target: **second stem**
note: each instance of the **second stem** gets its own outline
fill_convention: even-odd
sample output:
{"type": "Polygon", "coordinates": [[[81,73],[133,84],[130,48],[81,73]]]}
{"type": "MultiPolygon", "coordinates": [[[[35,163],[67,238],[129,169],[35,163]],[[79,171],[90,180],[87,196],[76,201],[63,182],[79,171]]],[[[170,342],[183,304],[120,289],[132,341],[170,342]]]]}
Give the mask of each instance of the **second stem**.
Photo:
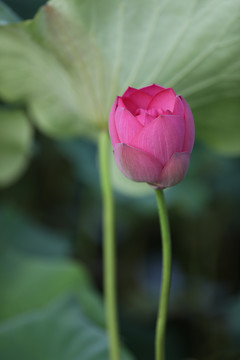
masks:
{"type": "Polygon", "coordinates": [[[170,289],[171,277],[171,243],[169,223],[168,218],[167,211],[164,199],[163,190],[156,190],[156,194],[159,216],[160,226],[161,230],[162,244],[162,273],[161,292],[158,311],[157,320],[156,331],[155,348],[156,360],[165,360],[165,337],[167,317],[168,305],[170,289]]]}

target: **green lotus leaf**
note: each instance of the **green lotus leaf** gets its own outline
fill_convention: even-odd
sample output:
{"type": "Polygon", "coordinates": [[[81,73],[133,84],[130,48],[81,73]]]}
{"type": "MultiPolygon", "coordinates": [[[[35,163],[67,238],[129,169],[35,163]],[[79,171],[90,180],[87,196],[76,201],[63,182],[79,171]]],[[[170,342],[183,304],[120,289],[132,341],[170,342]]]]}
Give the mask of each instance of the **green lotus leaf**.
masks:
{"type": "Polygon", "coordinates": [[[219,112],[216,104],[225,99],[239,99],[240,95],[239,35],[240,31],[240,0],[218,0],[204,0],[200,2],[189,0],[178,1],[140,0],[123,1],[111,0],[51,0],[39,12],[33,21],[3,27],[0,32],[0,49],[1,53],[0,66],[0,95],[8,101],[21,101],[27,104],[35,122],[45,132],[53,136],[74,136],[90,134],[107,124],[108,114],[114,98],[125,90],[127,86],[141,87],[154,82],[175,88],[177,92],[185,97],[192,107],[196,122],[197,135],[211,145],[231,153],[239,153],[239,138],[234,137],[235,145],[230,144],[231,150],[225,142],[225,130],[240,134],[239,123],[234,129],[231,124],[236,124],[230,113],[227,121],[220,120],[224,126],[218,127],[219,116],[223,119],[225,115],[221,113],[218,117],[211,115],[219,112]],[[206,106],[211,110],[204,112],[204,128],[201,124],[201,109],[206,106]],[[209,130],[211,126],[212,141],[209,141],[209,130]]]}
{"type": "MultiPolygon", "coordinates": [[[[74,296],[59,299],[44,308],[23,314],[0,324],[0,355],[2,359],[13,359],[17,356],[19,360],[36,360],[50,360],[54,359],[65,360],[104,360],[108,358],[108,340],[107,335],[104,329],[98,326],[85,315],[74,296]]],[[[133,359],[124,349],[121,360],[129,360],[133,359]]]]}
{"type": "MultiPolygon", "coordinates": [[[[102,301],[93,286],[89,275],[84,266],[71,260],[67,257],[63,258],[57,256],[53,257],[40,254],[32,254],[26,249],[17,249],[11,239],[12,246],[0,256],[1,285],[0,304],[0,359],[13,359],[17,356],[18,360],[44,359],[75,360],[79,359],[86,360],[93,360],[108,359],[108,338],[105,326],[105,316],[102,301]]],[[[128,360],[132,359],[127,350],[123,347],[121,360],[128,360]]],[[[52,241],[56,243],[56,235],[52,237],[52,241]]],[[[49,240],[52,234],[48,233],[49,240]]]]}
{"type": "Polygon", "coordinates": [[[10,184],[17,179],[18,179],[25,169],[29,161],[31,153],[32,137],[32,131],[31,126],[26,116],[23,111],[0,108],[0,187],[5,186],[10,184]]]}

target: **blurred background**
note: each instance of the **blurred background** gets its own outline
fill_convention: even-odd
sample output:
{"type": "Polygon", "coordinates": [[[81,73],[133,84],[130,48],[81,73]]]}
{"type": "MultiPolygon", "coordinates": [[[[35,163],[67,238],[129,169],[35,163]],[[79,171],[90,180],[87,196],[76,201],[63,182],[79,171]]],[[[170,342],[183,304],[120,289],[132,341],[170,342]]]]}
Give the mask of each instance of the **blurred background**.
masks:
{"type": "MultiPolygon", "coordinates": [[[[0,359],[7,360],[101,359],[94,356],[94,344],[106,341],[102,303],[102,219],[97,150],[95,143],[82,137],[65,140],[56,140],[35,129],[29,164],[18,179],[0,189],[0,359]],[[87,349],[86,341],[92,342],[93,355],[79,357],[78,353],[87,349]]],[[[173,271],[167,333],[167,360],[236,360],[240,359],[240,174],[240,157],[217,152],[200,140],[196,140],[189,171],[184,181],[175,187],[165,191],[169,212],[173,245],[173,271]]],[[[145,360],[154,359],[154,343],[155,323],[161,276],[161,244],[155,198],[145,185],[140,192],[124,189],[115,181],[118,276],[118,296],[120,315],[121,336],[124,344],[135,359],[145,360]]],[[[31,18],[45,1],[38,0],[4,0],[22,20],[31,18]]],[[[6,106],[6,101],[2,99],[2,106],[6,106]]]]}

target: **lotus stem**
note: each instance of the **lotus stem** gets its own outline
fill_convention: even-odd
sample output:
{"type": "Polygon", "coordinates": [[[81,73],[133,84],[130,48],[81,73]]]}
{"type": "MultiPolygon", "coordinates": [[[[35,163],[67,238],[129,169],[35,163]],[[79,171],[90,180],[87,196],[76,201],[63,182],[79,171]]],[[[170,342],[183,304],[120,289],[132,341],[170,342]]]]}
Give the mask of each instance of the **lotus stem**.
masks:
{"type": "Polygon", "coordinates": [[[109,339],[109,360],[119,360],[120,358],[118,325],[116,291],[116,250],[114,224],[115,226],[114,213],[114,207],[113,194],[110,176],[109,157],[109,137],[107,131],[102,130],[99,135],[99,159],[100,171],[101,185],[103,204],[103,244],[104,278],[104,293],[107,327],[109,339]]]}
{"type": "Polygon", "coordinates": [[[162,189],[157,189],[156,194],[158,209],[160,225],[162,242],[162,255],[163,259],[162,264],[162,274],[161,291],[158,311],[156,327],[155,350],[156,357],[154,358],[157,360],[165,360],[165,337],[167,317],[168,306],[170,290],[171,276],[171,241],[169,224],[166,206],[162,189]]]}

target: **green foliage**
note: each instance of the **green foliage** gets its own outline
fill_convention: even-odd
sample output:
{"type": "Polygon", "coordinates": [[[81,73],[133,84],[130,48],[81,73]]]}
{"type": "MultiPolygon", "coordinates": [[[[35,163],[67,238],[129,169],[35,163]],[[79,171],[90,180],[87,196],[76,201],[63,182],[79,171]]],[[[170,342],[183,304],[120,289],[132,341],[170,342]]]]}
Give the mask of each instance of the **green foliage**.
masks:
{"type": "Polygon", "coordinates": [[[96,327],[84,314],[81,310],[75,298],[69,298],[49,304],[46,308],[33,311],[21,316],[16,317],[7,322],[1,324],[0,329],[0,354],[2,359],[14,359],[17,353],[19,360],[29,360],[34,359],[51,359],[72,360],[81,358],[82,360],[93,359],[106,360],[108,355],[106,334],[103,329],[96,327]]]}
{"type": "Polygon", "coordinates": [[[224,154],[232,155],[236,155],[240,153],[240,128],[239,130],[240,122],[240,99],[237,97],[222,99],[216,101],[212,104],[207,104],[200,107],[196,113],[196,121],[198,134],[199,138],[201,138],[206,141],[206,143],[213,147],[220,152],[224,154]]]}
{"type": "Polygon", "coordinates": [[[54,261],[45,259],[41,260],[18,256],[14,253],[10,253],[7,258],[2,264],[1,269],[5,276],[2,280],[1,288],[4,295],[0,299],[1,309],[0,318],[5,319],[27,311],[41,308],[47,304],[52,300],[57,298],[61,295],[75,293],[79,298],[83,305],[87,310],[88,315],[93,316],[99,323],[104,324],[102,309],[97,306],[92,306],[94,299],[93,292],[89,284],[89,280],[83,268],[66,260],[56,260],[54,261]]]}
{"type": "Polygon", "coordinates": [[[11,183],[23,173],[29,160],[31,147],[32,143],[32,131],[31,126],[26,116],[23,111],[13,110],[2,108],[0,107],[0,179],[0,186],[5,186],[11,183]]]}
{"type": "Polygon", "coordinates": [[[0,208],[1,213],[0,222],[0,227],[2,231],[0,249],[1,253],[6,252],[11,252],[13,251],[21,254],[46,257],[50,258],[54,257],[61,258],[65,257],[71,253],[71,250],[68,237],[58,233],[38,224],[19,211],[15,210],[8,206],[0,208]]]}
{"type": "MultiPolygon", "coordinates": [[[[98,327],[84,314],[75,298],[61,299],[48,305],[45,309],[36,310],[14,318],[0,325],[0,354],[2,359],[11,360],[15,359],[17,353],[18,360],[30,360],[34,359],[39,360],[43,359],[48,360],[56,359],[63,360],[76,360],[80,358],[83,360],[106,360],[108,357],[108,345],[106,332],[102,328],[98,327]]],[[[124,352],[122,358],[124,360],[132,359],[124,352]]]]}
{"type": "Polygon", "coordinates": [[[219,1],[217,7],[214,0],[204,0],[200,2],[186,0],[182,1],[133,0],[129,1],[105,0],[100,1],[52,0],[42,8],[34,20],[29,22],[2,28],[0,34],[0,50],[2,54],[0,64],[1,96],[8,101],[22,101],[27,103],[34,120],[43,131],[53,136],[74,136],[92,133],[94,128],[106,123],[111,105],[115,96],[122,93],[128,85],[139,87],[154,82],[167,86],[172,86],[188,100],[193,108],[196,119],[197,134],[211,145],[224,152],[239,153],[239,138],[236,134],[231,143],[226,141],[225,132],[240,134],[239,123],[233,120],[240,105],[231,106],[231,98],[239,99],[239,61],[240,49],[238,45],[240,28],[239,13],[239,0],[219,1]],[[218,111],[218,105],[226,96],[229,100],[226,105],[229,120],[225,122],[225,113],[218,111]],[[230,129],[232,122],[236,127],[230,129]],[[211,139],[209,142],[209,131],[211,131],[211,139]],[[203,105],[206,111],[202,111],[203,105]]]}
{"type": "MultiPolygon", "coordinates": [[[[4,226],[9,230],[4,232],[1,245],[0,266],[1,291],[0,298],[0,359],[13,360],[18,353],[18,359],[26,360],[30,359],[60,359],[65,360],[80,359],[105,360],[108,356],[108,342],[106,333],[103,306],[99,297],[93,287],[86,271],[83,266],[69,259],[67,255],[69,251],[66,246],[64,256],[63,238],[52,231],[45,229],[25,217],[21,216],[15,211],[2,209],[1,228],[4,230],[4,226]],[[34,249],[30,241],[30,237],[38,247],[34,249]]],[[[133,358],[123,349],[122,360],[129,360],[133,358]]]]}
{"type": "MultiPolygon", "coordinates": [[[[25,114],[22,110],[8,109],[0,105],[0,182],[0,188],[10,184],[21,176],[27,165],[29,160],[32,140],[32,134],[31,127],[25,114]]],[[[20,21],[19,17],[0,0],[0,25],[5,25],[9,23],[14,23],[20,21]]]]}

